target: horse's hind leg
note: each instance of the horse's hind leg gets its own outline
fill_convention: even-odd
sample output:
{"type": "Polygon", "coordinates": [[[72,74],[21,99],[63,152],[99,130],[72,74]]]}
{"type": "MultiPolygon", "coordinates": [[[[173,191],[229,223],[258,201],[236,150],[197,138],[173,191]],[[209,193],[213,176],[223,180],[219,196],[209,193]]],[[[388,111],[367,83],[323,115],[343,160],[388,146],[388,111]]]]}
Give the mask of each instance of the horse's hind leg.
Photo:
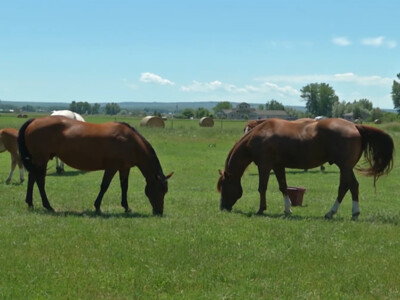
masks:
{"type": "Polygon", "coordinates": [[[355,176],[353,171],[351,171],[351,174],[350,191],[352,195],[352,218],[353,220],[357,220],[360,213],[359,206],[359,184],[355,176]]]}
{"type": "Polygon", "coordinates": [[[130,169],[124,169],[119,171],[120,180],[121,192],[121,206],[125,208],[125,212],[131,212],[131,210],[128,205],[127,199],[128,183],[130,169]]]}
{"type": "MultiPolygon", "coordinates": [[[[341,167],[340,174],[340,183],[339,185],[337,198],[329,212],[325,215],[326,220],[327,219],[332,219],[335,214],[336,214],[345,195],[350,188],[352,189],[352,193],[356,191],[357,190],[356,196],[357,200],[357,204],[358,204],[358,183],[356,179],[355,178],[354,173],[352,169],[342,169],[341,167]]],[[[353,212],[354,210],[355,206],[353,204],[353,212]]],[[[354,196],[353,194],[353,200],[354,198],[355,194],[354,196]]],[[[358,205],[356,208],[357,209],[358,209],[358,205]]],[[[359,215],[359,210],[358,213],[359,215]]]]}
{"type": "Polygon", "coordinates": [[[260,194],[260,205],[259,210],[257,214],[263,214],[263,212],[267,209],[266,196],[266,192],[268,184],[270,173],[270,169],[266,168],[262,166],[258,166],[259,178],[259,185],[258,190],[260,194]]]}
{"type": "Polygon", "coordinates": [[[49,211],[54,212],[54,210],[51,206],[48,200],[45,190],[45,172],[46,174],[45,168],[36,176],[35,180],[37,184],[42,200],[42,204],[44,208],[45,208],[49,211]]]}
{"type": "Polygon", "coordinates": [[[112,170],[106,169],[104,173],[100,189],[99,193],[94,203],[95,208],[97,213],[101,213],[101,209],[100,208],[102,200],[103,197],[109,186],[111,181],[117,170],[112,170]]]}
{"type": "Polygon", "coordinates": [[[18,161],[18,165],[20,174],[20,183],[24,182],[24,168],[22,163],[19,159],[18,161]]]}
{"type": "Polygon", "coordinates": [[[16,161],[12,155],[11,156],[11,169],[7,179],[6,180],[6,184],[9,184],[11,180],[12,176],[16,166],[16,161]]]}
{"type": "Polygon", "coordinates": [[[279,189],[281,192],[283,196],[284,204],[284,213],[286,214],[290,214],[292,213],[291,208],[291,202],[287,192],[287,185],[285,172],[285,168],[281,167],[277,168],[275,168],[273,169],[279,185],[279,189]]]}
{"type": "Polygon", "coordinates": [[[28,179],[27,190],[25,202],[26,202],[31,209],[33,206],[33,187],[35,182],[34,175],[30,172],[28,175],[28,179]]]}

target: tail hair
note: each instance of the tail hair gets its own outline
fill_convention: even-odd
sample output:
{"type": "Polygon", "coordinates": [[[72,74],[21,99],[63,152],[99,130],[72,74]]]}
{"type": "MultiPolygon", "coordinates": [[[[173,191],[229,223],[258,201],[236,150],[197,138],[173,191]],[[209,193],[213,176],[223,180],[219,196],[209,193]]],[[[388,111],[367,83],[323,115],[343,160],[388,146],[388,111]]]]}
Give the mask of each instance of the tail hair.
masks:
{"type": "Polygon", "coordinates": [[[24,166],[27,171],[30,172],[34,169],[34,167],[32,163],[32,158],[26,145],[25,138],[25,132],[27,128],[35,119],[31,119],[27,121],[26,121],[21,127],[19,131],[17,140],[18,142],[19,155],[24,166]]]}
{"type": "Polygon", "coordinates": [[[378,178],[383,175],[387,175],[391,170],[393,166],[394,144],[392,139],[389,134],[377,128],[371,126],[365,125],[356,125],[362,137],[362,141],[364,156],[366,161],[368,165],[366,168],[358,167],[356,168],[361,174],[374,177],[374,187],[378,178]]]}

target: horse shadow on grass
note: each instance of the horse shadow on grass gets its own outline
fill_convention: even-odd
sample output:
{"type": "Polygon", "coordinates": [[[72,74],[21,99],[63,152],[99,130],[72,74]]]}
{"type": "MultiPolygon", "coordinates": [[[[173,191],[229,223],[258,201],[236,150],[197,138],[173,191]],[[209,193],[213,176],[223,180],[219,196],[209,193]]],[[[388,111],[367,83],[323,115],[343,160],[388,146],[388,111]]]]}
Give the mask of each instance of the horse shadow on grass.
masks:
{"type": "MultiPolygon", "coordinates": [[[[350,221],[360,223],[370,223],[389,224],[397,226],[400,224],[400,213],[387,215],[381,214],[375,214],[371,216],[361,217],[355,221],[350,217],[347,218],[345,215],[335,215],[335,217],[331,219],[326,219],[324,215],[318,216],[303,216],[292,214],[288,215],[283,213],[271,213],[257,214],[257,212],[245,212],[241,210],[233,210],[232,213],[239,214],[249,218],[258,217],[262,218],[277,219],[284,219],[290,221],[307,221],[311,220],[318,221],[335,222],[339,222],[350,221]]],[[[300,207],[305,207],[304,205],[300,207]]]]}
{"type": "Polygon", "coordinates": [[[71,210],[59,211],[50,212],[44,209],[30,209],[34,213],[42,215],[48,215],[62,218],[63,217],[67,218],[68,217],[96,218],[103,219],[120,219],[124,218],[128,219],[145,218],[155,217],[151,214],[144,214],[136,212],[132,212],[128,213],[124,212],[116,213],[103,212],[99,213],[93,210],[75,211],[71,210]]]}
{"type": "MultiPolygon", "coordinates": [[[[286,169],[285,172],[287,174],[292,174],[296,175],[297,174],[301,175],[308,174],[323,174],[321,175],[328,174],[339,174],[339,170],[332,170],[326,171],[328,170],[322,171],[321,171],[318,169],[312,169],[305,171],[306,170],[294,169],[286,169]]],[[[260,174],[256,173],[249,173],[250,176],[257,176],[260,174]]],[[[275,172],[271,171],[270,175],[275,174],[273,173],[275,172]]]]}
{"type": "Polygon", "coordinates": [[[302,216],[293,214],[275,213],[267,213],[259,214],[256,212],[250,211],[252,212],[245,212],[241,210],[233,210],[232,213],[234,213],[242,215],[249,218],[257,217],[262,218],[279,219],[283,219],[291,221],[295,221],[314,220],[325,220],[324,216],[319,217],[317,216],[302,216]]]}
{"type": "Polygon", "coordinates": [[[47,172],[46,176],[65,177],[70,177],[74,176],[83,175],[87,173],[87,172],[79,170],[72,170],[70,171],[65,171],[62,173],[61,174],[56,172],[48,173],[47,172]]]}

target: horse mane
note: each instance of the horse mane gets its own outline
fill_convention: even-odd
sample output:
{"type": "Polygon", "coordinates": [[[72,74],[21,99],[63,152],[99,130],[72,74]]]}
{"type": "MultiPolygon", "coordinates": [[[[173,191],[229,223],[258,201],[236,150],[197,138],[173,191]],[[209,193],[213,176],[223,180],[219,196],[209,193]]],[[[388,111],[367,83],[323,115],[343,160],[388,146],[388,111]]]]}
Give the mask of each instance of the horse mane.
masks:
{"type": "Polygon", "coordinates": [[[145,139],[143,135],[138,132],[134,127],[129,124],[125,122],[116,122],[127,127],[135,133],[142,141],[146,146],[146,147],[150,154],[154,159],[156,163],[156,166],[158,170],[158,175],[162,175],[162,177],[164,177],[164,173],[163,173],[161,165],[159,160],[154,149],[150,143],[145,139]]]}

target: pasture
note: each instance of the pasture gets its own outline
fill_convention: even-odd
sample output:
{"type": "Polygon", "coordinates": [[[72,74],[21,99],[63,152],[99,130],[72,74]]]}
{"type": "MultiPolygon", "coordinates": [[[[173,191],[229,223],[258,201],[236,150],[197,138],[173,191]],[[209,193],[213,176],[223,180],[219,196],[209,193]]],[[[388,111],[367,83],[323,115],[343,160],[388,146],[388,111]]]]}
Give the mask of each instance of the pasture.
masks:
{"type": "MultiPolygon", "coordinates": [[[[351,221],[351,196],[347,194],[336,216],[329,222],[324,217],[336,198],[339,175],[337,167],[326,164],[324,174],[315,168],[306,172],[299,170],[287,170],[288,185],[307,187],[303,207],[292,207],[292,216],[284,217],[283,202],[275,177],[271,176],[267,196],[268,209],[263,216],[256,216],[259,203],[257,168],[252,163],[242,178],[243,195],[230,213],[219,211],[219,195],[216,190],[219,169],[223,169],[227,153],[243,133],[244,121],[216,121],[214,128],[201,128],[195,120],[167,120],[165,129],[154,129],[139,127],[140,119],[117,117],[117,121],[125,121],[135,127],[153,146],[160,160],[164,173],[175,172],[169,182],[169,191],[165,197],[164,217],[153,217],[150,203],[144,193],[145,180],[137,168],[131,170],[128,194],[128,202],[133,212],[126,215],[120,204],[120,189],[118,175],[114,178],[102,202],[103,215],[95,215],[93,206],[102,178],[103,172],[82,172],[67,167],[64,175],[56,175],[55,160],[49,162],[45,190],[56,213],[50,213],[43,209],[37,188],[34,189],[34,210],[29,210],[25,202],[26,182],[20,184],[16,173],[8,186],[5,182],[10,168],[10,157],[8,153],[0,154],[0,299],[264,299],[268,298],[327,299],[392,299],[400,297],[400,261],[398,256],[400,245],[399,157],[397,150],[392,172],[378,180],[375,193],[372,179],[355,174],[360,183],[360,216],[357,222],[351,221]]],[[[396,150],[400,145],[400,127],[396,124],[378,124],[394,138],[396,150]]],[[[25,120],[9,115],[0,115],[0,127],[19,127],[25,120]]],[[[115,117],[85,116],[86,121],[98,123],[115,120],[115,117]]]]}

